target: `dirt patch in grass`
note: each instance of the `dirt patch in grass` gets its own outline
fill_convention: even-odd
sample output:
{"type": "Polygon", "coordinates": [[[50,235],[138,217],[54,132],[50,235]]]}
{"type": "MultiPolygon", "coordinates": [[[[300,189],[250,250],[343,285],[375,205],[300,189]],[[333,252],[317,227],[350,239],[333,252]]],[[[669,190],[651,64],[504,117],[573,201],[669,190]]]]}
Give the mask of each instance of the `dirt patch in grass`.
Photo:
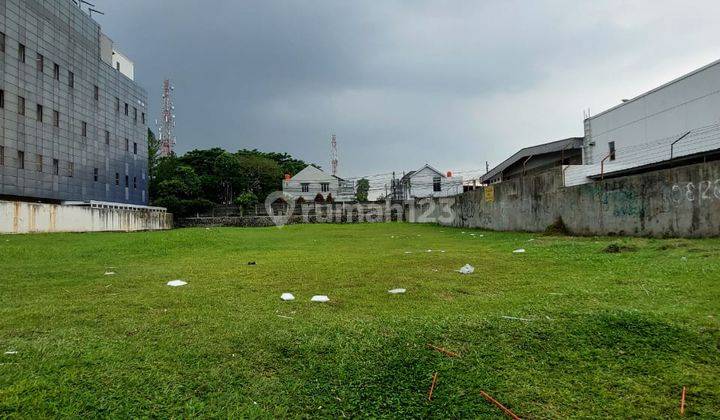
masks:
{"type": "Polygon", "coordinates": [[[628,252],[633,252],[637,251],[637,247],[615,243],[612,243],[604,248],[602,252],[606,253],[613,254],[628,252]]]}

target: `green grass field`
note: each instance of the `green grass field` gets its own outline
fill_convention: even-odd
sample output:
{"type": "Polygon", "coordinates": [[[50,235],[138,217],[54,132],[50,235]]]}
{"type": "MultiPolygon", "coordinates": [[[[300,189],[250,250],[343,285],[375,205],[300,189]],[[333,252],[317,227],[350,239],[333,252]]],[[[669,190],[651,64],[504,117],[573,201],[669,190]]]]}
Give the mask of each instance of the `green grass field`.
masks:
{"type": "Polygon", "coordinates": [[[0,236],[0,416],[25,417],[66,416],[157,417],[311,417],[377,416],[384,417],[502,417],[502,413],[479,396],[482,389],[524,418],[586,417],[677,418],[682,387],[687,386],[687,416],[720,417],[720,240],[667,240],[553,237],[521,233],[500,233],[406,224],[366,224],[362,225],[296,225],[283,228],[233,229],[185,229],[163,232],[0,236]],[[468,262],[477,268],[474,274],[462,275],[454,271],[468,262]],[[429,348],[429,343],[460,354],[451,358],[429,348]],[[434,372],[439,376],[432,401],[426,398],[434,372]],[[602,252],[611,242],[625,246],[619,254],[602,252]],[[328,294],[331,303],[310,303],[313,294],[328,294]],[[185,279],[189,284],[175,289],[165,285],[172,279],[185,279]],[[281,292],[294,292],[296,302],[281,302],[281,292]],[[408,289],[405,295],[389,295],[386,290],[399,287],[408,289]],[[105,277],[107,267],[118,274],[105,277]]]}

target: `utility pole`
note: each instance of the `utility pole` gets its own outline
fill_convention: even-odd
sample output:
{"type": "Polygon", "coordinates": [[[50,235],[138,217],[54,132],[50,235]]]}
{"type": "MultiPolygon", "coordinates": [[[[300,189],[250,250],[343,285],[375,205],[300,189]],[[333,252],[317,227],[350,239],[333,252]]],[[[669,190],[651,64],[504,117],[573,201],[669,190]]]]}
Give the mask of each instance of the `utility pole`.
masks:
{"type": "Polygon", "coordinates": [[[332,174],[333,176],[337,176],[338,168],[338,160],[337,143],[336,136],[334,133],[331,137],[331,164],[332,174]]]}
{"type": "Polygon", "coordinates": [[[169,78],[163,81],[163,89],[161,114],[160,133],[160,156],[166,157],[172,155],[174,145],[177,143],[173,133],[175,126],[174,106],[171,93],[175,89],[171,84],[169,78]]]}

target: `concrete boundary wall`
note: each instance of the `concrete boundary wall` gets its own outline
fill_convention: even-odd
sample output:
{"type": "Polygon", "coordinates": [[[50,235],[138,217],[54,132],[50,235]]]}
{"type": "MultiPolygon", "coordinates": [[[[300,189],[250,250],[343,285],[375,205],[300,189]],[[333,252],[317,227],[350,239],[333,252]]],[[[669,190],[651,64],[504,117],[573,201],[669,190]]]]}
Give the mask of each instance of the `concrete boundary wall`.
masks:
{"type": "Polygon", "coordinates": [[[15,233],[80,232],[107,231],[123,231],[162,230],[172,228],[172,215],[167,213],[139,210],[94,208],[86,207],[22,202],[0,201],[0,234],[15,233]]]}
{"type": "Polygon", "coordinates": [[[419,223],[437,223],[450,226],[473,227],[504,231],[543,231],[560,217],[574,235],[621,235],[667,237],[705,237],[720,236],[720,161],[714,161],[605,180],[577,186],[564,187],[560,169],[497,184],[452,197],[421,200],[409,203],[408,221],[419,223]]]}

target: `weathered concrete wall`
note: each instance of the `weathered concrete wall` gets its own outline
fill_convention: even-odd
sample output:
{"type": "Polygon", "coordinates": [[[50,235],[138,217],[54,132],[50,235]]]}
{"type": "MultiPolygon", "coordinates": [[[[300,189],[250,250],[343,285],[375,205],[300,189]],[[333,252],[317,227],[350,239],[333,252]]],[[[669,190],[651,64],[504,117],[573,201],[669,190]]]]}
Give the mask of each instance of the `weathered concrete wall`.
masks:
{"type": "Polygon", "coordinates": [[[137,210],[115,209],[107,209],[73,206],[20,202],[0,201],[0,234],[7,233],[79,232],[104,231],[131,231],[172,229],[172,215],[167,213],[137,210]]]}
{"type": "Polygon", "coordinates": [[[407,219],[413,222],[426,222],[465,227],[477,227],[495,230],[543,231],[560,217],[572,233],[582,235],[614,235],[704,237],[720,235],[720,162],[711,162],[651,172],[570,187],[563,187],[560,169],[483,188],[453,197],[422,200],[411,204],[407,219]]]}

